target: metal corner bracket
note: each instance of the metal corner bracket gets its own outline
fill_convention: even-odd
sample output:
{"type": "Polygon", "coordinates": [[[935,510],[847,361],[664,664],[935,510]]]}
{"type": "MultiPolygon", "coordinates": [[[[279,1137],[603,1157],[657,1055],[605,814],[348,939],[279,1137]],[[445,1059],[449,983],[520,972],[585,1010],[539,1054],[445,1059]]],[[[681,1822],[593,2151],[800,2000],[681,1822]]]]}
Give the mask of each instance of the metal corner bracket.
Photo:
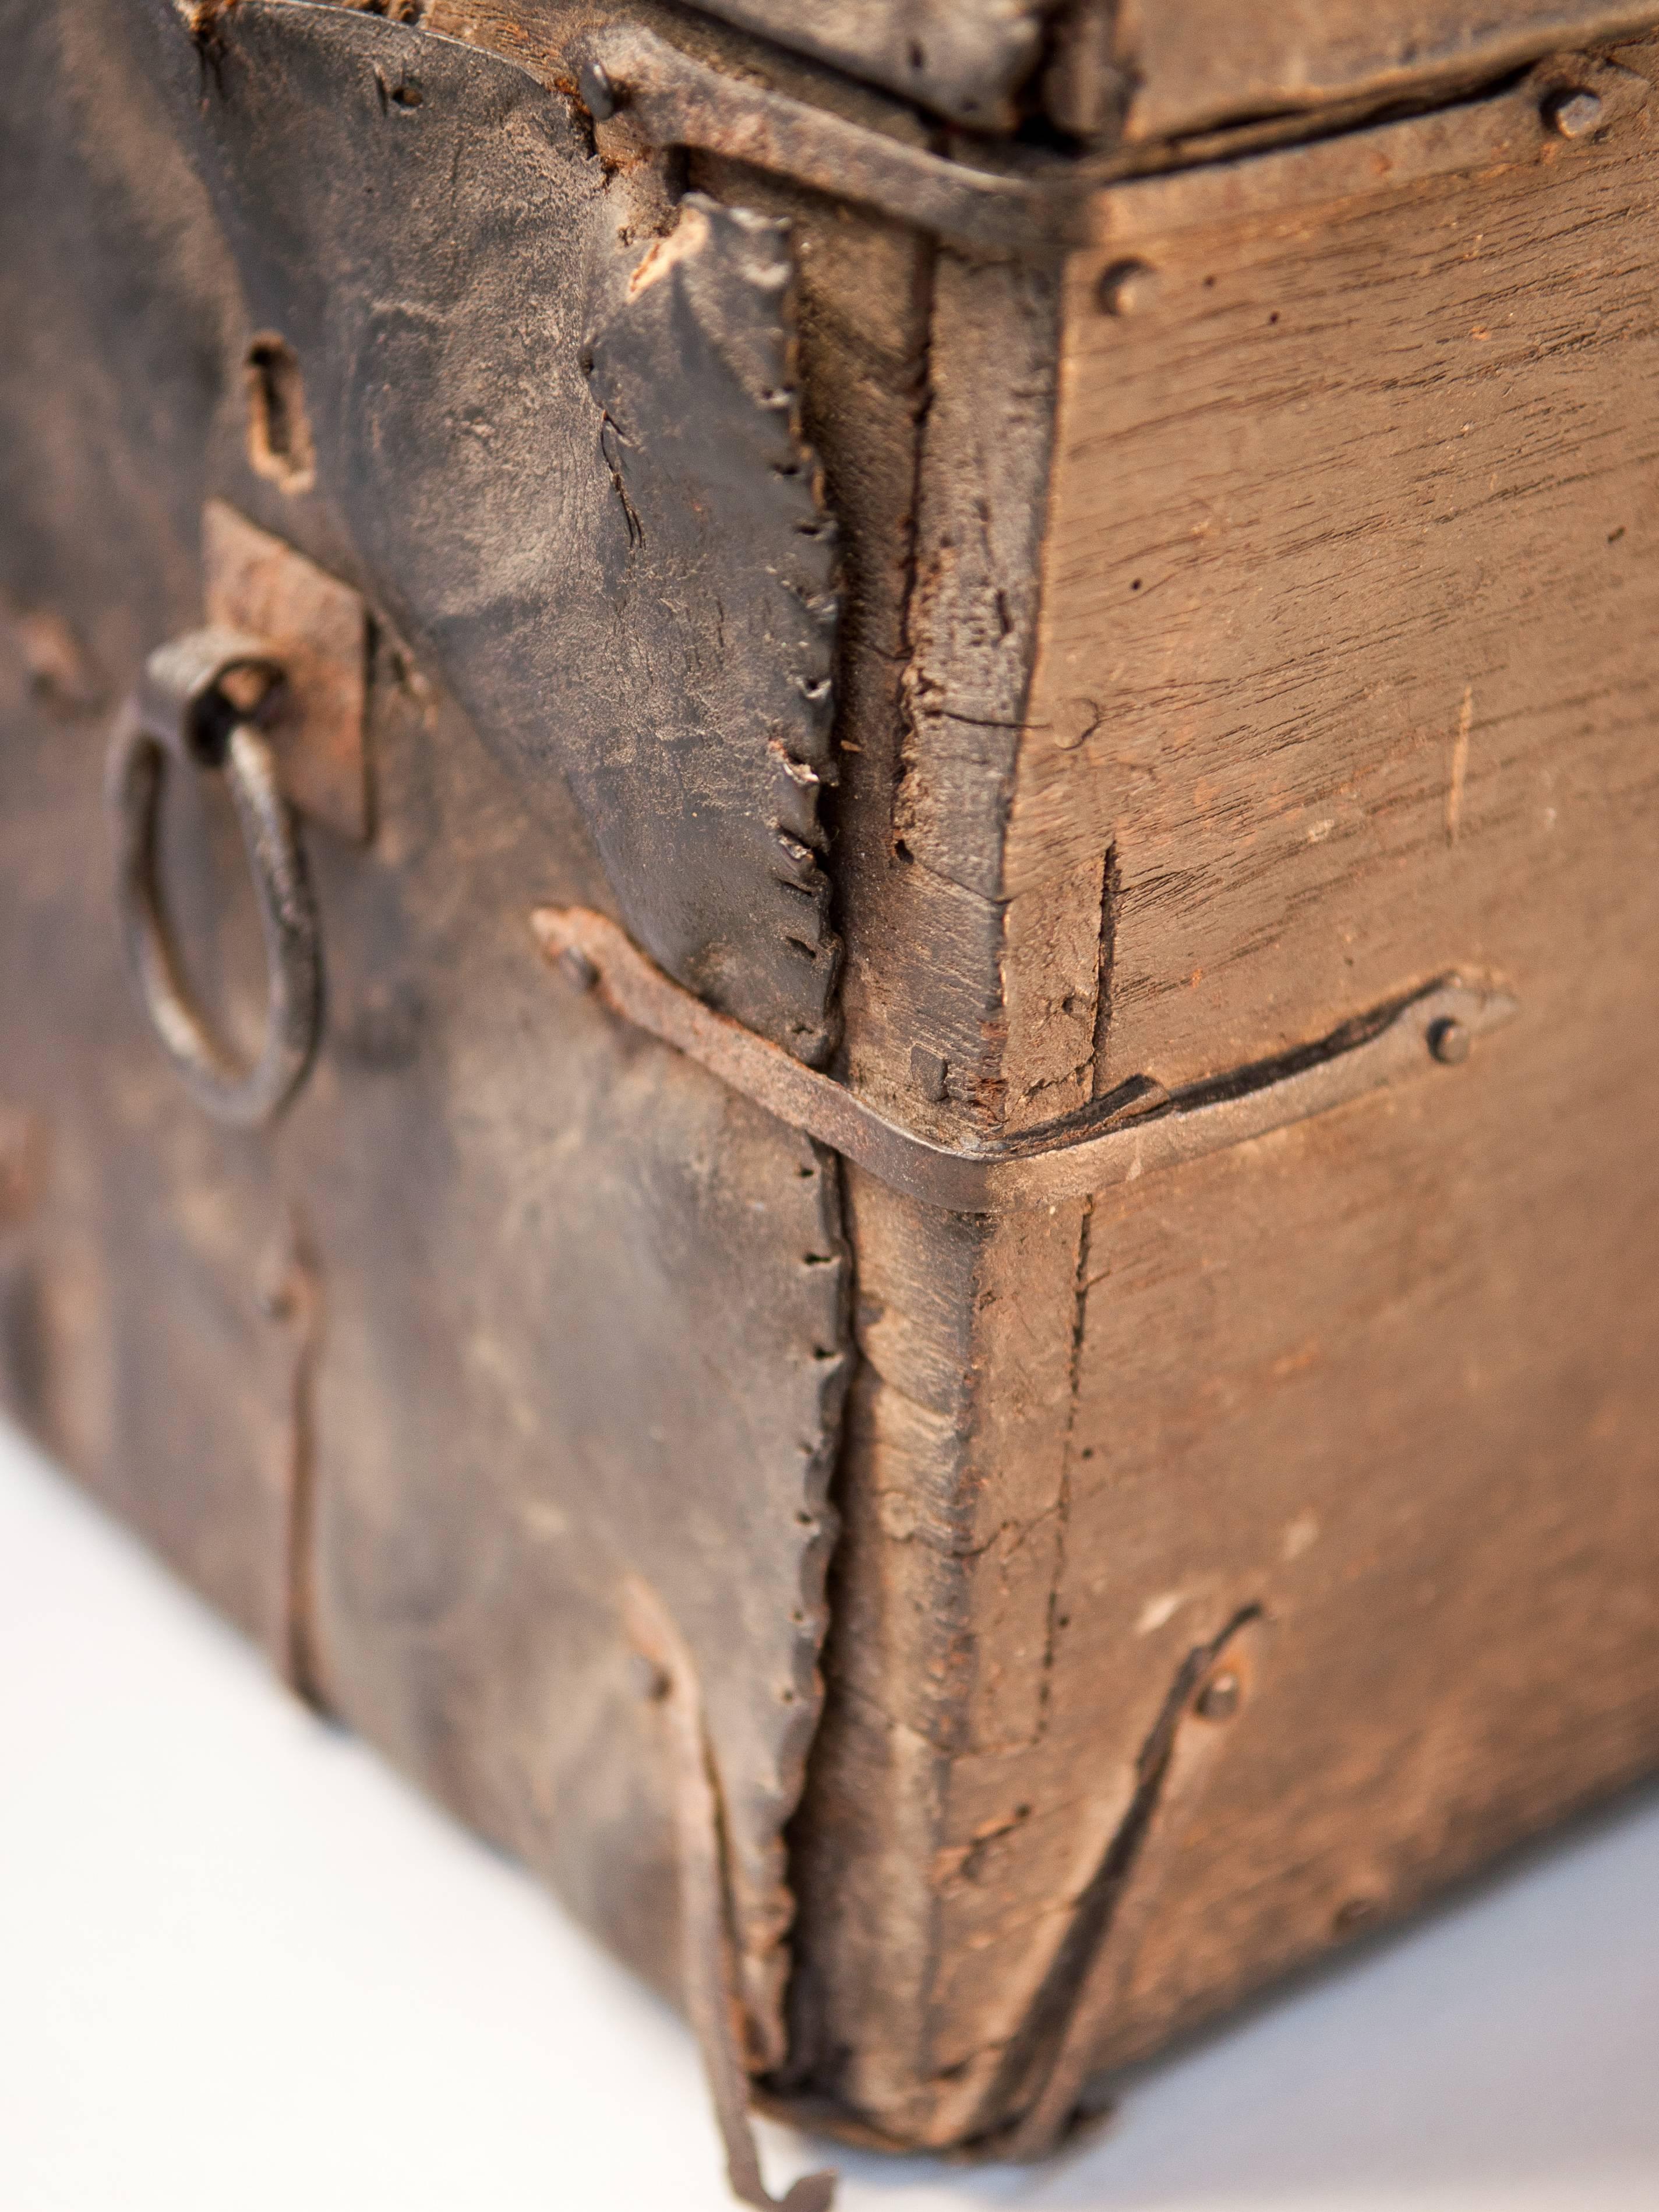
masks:
{"type": "Polygon", "coordinates": [[[1134,1078],[1092,1109],[1000,1145],[970,1150],[939,1146],[891,1121],[839,1083],[707,1005],[663,973],[610,918],[586,908],[541,907],[531,919],[543,956],[621,1017],[683,1053],[773,1114],[908,1196],[952,1212],[974,1215],[1045,1208],[1233,1146],[1468,1058],[1473,1042],[1519,1011],[1510,993],[1450,974],[1374,1008],[1310,1044],[1170,1092],[1151,1078],[1134,1078]]]}
{"type": "Polygon", "coordinates": [[[1582,153],[1632,119],[1650,99],[1644,80],[1600,55],[1554,53],[1527,70],[1411,114],[1352,118],[1328,136],[1308,135],[1309,118],[1295,138],[1260,141],[1247,131],[1216,134],[1170,153],[1145,149],[1103,157],[1017,157],[999,167],[929,149],[829,109],[714,67],[636,23],[620,22],[580,30],[565,52],[603,152],[679,146],[732,157],[981,252],[1048,256],[1075,247],[1112,247],[1127,238],[1400,187],[1425,178],[1558,157],[1575,138],[1582,153]],[[1563,94],[1576,92],[1592,104],[1597,128],[1585,133],[1564,123],[1563,94]]]}

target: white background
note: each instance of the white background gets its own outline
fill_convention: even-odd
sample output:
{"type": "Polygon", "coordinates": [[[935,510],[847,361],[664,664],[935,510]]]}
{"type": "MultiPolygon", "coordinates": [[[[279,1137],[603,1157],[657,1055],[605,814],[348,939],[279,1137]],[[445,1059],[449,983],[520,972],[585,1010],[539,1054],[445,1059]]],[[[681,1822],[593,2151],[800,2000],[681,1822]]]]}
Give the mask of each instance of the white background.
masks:
{"type": "MultiPolygon", "coordinates": [[[[693,2050],[677,2021],[608,1962],[528,1881],[427,1808],[358,1745],[313,1722],[268,1681],[258,1658],[0,1430],[0,2212],[714,2212],[726,2203],[693,2050]]],[[[1110,2130],[1048,2169],[964,2171],[840,2153],[842,2212],[957,2212],[1003,2204],[1097,2212],[1659,2212],[1659,1800],[1648,1797],[1143,2077],[1110,2130]]],[[[824,2149],[768,2128],[763,2147],[778,2181],[824,2160],[824,2149]]]]}

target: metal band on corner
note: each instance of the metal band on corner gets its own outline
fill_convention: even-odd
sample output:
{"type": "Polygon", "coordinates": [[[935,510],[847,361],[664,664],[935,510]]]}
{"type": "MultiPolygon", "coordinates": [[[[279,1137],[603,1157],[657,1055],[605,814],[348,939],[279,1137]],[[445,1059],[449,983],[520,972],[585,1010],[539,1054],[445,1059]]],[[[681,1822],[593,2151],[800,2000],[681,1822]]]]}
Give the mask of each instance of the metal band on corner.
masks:
{"type": "Polygon", "coordinates": [[[610,918],[582,908],[536,909],[532,924],[544,957],[618,1015],[685,1054],[765,1109],[907,1195],[950,1212],[975,1215],[1037,1209],[1126,1182],[1267,1134],[1366,1095],[1461,1065],[1475,1039],[1512,1018],[1519,1008],[1509,993],[1449,975],[1373,1009],[1307,1046],[1170,1092],[1150,1080],[1133,1085],[1128,1104],[1073,1117],[1009,1144],[972,1150],[939,1146],[892,1121],[838,1082],[710,1007],[663,973],[610,918]]]}

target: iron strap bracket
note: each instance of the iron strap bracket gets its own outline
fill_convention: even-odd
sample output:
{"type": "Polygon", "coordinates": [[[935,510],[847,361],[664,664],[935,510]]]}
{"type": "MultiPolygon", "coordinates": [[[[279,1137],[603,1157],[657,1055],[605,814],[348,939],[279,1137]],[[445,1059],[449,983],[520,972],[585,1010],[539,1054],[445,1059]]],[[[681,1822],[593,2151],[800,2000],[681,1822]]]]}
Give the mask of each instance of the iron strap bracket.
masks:
{"type": "Polygon", "coordinates": [[[544,956],[623,1018],[683,1053],[772,1113],[905,1194],[952,1212],[979,1214],[1036,1209],[1085,1195],[1237,1145],[1467,1058],[1474,1040],[1519,1011],[1510,994],[1450,975],[1378,1006],[1307,1046],[1170,1092],[1150,1078],[1135,1077],[1092,1109],[1001,1145],[964,1150],[939,1145],[890,1120],[846,1087],[702,1001],[662,972],[611,919],[586,908],[543,907],[532,915],[532,927],[544,956]]]}
{"type": "Polygon", "coordinates": [[[582,100],[599,127],[648,147],[690,146],[728,155],[842,198],[872,205],[919,228],[994,250],[1040,251],[1085,240],[1089,234],[1087,188],[1057,164],[1042,179],[966,164],[709,65],[635,23],[615,23],[582,33],[568,49],[582,100]]]}
{"type": "Polygon", "coordinates": [[[1042,256],[1079,246],[1110,246],[1209,223],[1397,188],[1420,179],[1554,157],[1576,138],[1585,149],[1631,120],[1649,98],[1641,77],[1595,55],[1553,55],[1501,87],[1381,122],[1362,117],[1329,136],[1308,138],[1305,115],[1292,143],[1282,143],[1284,120],[1190,142],[1175,165],[1155,148],[1081,159],[1020,152],[996,168],[934,152],[840,113],[713,66],[637,24],[619,22],[581,30],[565,51],[604,149],[690,147],[726,155],[978,249],[1042,256]],[[1596,128],[1583,132],[1563,104],[1575,94],[1587,100],[1596,128]]]}

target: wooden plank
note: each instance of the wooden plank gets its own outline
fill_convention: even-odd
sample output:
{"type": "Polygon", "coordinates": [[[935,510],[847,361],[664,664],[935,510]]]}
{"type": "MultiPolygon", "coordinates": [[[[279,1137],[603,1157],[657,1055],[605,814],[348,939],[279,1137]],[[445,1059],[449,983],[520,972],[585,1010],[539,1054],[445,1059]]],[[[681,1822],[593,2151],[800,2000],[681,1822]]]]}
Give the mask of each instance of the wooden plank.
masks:
{"type": "Polygon", "coordinates": [[[1045,35],[1042,0],[822,0],[805,15],[793,0],[701,0],[704,11],[878,83],[974,129],[1010,129],[1018,120],[1017,94],[1041,56],[1045,35]]]}
{"type": "MultiPolygon", "coordinates": [[[[1079,1207],[1000,1224],[933,1215],[852,1170],[847,1176],[856,1261],[855,1329],[861,1356],[837,1493],[844,1522],[825,1659],[826,1705],[794,1844],[799,1920],[790,2081],[836,2123],[908,2142],[950,2140],[979,2084],[935,2081],[934,2028],[960,2015],[945,1990],[955,1960],[969,1955],[978,1889],[960,1873],[1001,1771],[1040,1730],[1062,1463],[1079,1207]]],[[[1008,787],[1036,643],[1036,556],[1051,434],[1055,294],[1050,280],[940,253],[928,292],[925,436],[908,484],[915,522],[895,642],[888,719],[853,723],[842,886],[849,968],[845,1004],[849,1080],[915,1126],[953,1140],[1003,1119],[1005,909],[995,889],[1008,787]]]]}
{"type": "Polygon", "coordinates": [[[1014,900],[1112,850],[1116,874],[1108,1081],[1139,1070],[1183,1081],[1307,1041],[1358,1008],[1451,966],[1503,963],[1514,910],[1545,896],[1589,810],[1640,799],[1654,766],[1639,740],[1656,676],[1641,645],[1655,618],[1656,316],[1647,235],[1655,196],[1642,110],[1604,147],[1566,146],[1498,172],[1176,234],[1145,252],[1149,273],[1132,314],[1101,311],[1101,262],[1080,256],[1072,270],[1042,656],[1005,861],[1014,900]],[[1580,739],[1591,726],[1607,732],[1594,766],[1580,739]]]}
{"type": "Polygon", "coordinates": [[[1650,0],[1517,0],[1501,8],[1480,0],[1139,0],[1128,6],[1093,0],[1064,9],[1041,9],[1024,0],[829,0],[805,14],[790,0],[701,0],[702,11],[891,90],[975,131],[1012,131],[1024,113],[1044,112],[1063,128],[1099,143],[1146,144],[1224,126],[1328,108],[1350,113],[1489,83],[1546,53],[1598,45],[1638,31],[1656,17],[1650,0]]]}
{"type": "Polygon", "coordinates": [[[878,799],[884,840],[867,851],[868,878],[849,876],[849,902],[870,912],[862,936],[849,919],[849,1055],[853,1079],[910,1126],[945,1142],[992,1132],[1003,1115],[1000,854],[1010,785],[1036,646],[1039,533],[1050,450],[1058,294],[1053,273],[939,251],[932,269],[926,409],[916,477],[898,744],[878,799]]]}
{"type": "Polygon", "coordinates": [[[1600,44],[1653,22],[1656,10],[1637,0],[1607,6],[1595,0],[1511,0],[1502,7],[1472,0],[1139,0],[1119,21],[1119,63],[1134,86],[1125,131],[1130,141],[1155,141],[1243,119],[1354,101],[1377,103],[1434,89],[1486,82],[1545,53],[1600,44]]]}
{"type": "Polygon", "coordinates": [[[1650,960],[1659,930],[1659,825],[1652,801],[1588,829],[1543,911],[1515,910],[1516,934],[1554,935],[1557,957],[1536,965],[1533,1018],[1493,1041],[1485,1066],[1455,1097],[1403,1099],[1264,1140],[1097,1214],[1079,1376],[1068,1551],[1054,1684],[1055,1778],[1088,1753],[1106,1692],[1147,1715],[1182,1653],[1243,1607],[1261,1606],[1269,1626],[1260,1685],[1191,1825],[1116,2017],[1099,2022],[1096,2061],[1116,2064],[1330,1944],[1401,1912],[1510,1842],[1659,1762],[1659,1534],[1650,1232],[1659,1206],[1650,1127],[1659,1066],[1650,960]]]}
{"type": "MultiPolygon", "coordinates": [[[[1280,1048],[1370,994],[1459,963],[1508,977],[1525,1012],[1459,1095],[1356,1108],[1097,1205],[1090,1225],[1048,1733],[1023,1779],[1028,1802],[1061,1804],[1079,1768],[1137,1754],[1186,1656],[1251,1605],[1267,1615],[1262,1687],[1179,1846],[1093,2056],[1120,2061],[1659,1757],[1659,1678],[1652,1662],[1651,1294],[1626,1224],[1659,1207],[1640,1108],[1658,1076],[1646,955],[1658,927],[1659,763],[1651,740],[1655,454],[1651,183],[1642,109],[1606,145],[1194,232],[1152,244],[1131,313],[1103,313],[1100,259],[1071,276],[1039,665],[1006,859],[1013,914],[1105,851],[1115,884],[1099,1081],[1144,1066],[1192,1076],[1280,1048]]],[[[1000,2036],[989,1977],[977,1983],[980,2033],[1000,2036]]],[[[1010,1863],[1005,1899],[1030,1902],[1026,1868],[1010,1863]]]]}
{"type": "MultiPolygon", "coordinates": [[[[1183,1080],[1292,1044],[1449,963],[1486,965],[1513,983],[1523,1012],[1453,1087],[1355,1106],[1108,1200],[1018,1253],[988,1240],[969,1263],[912,1231],[915,1267],[938,1270],[925,1353],[910,1321],[863,1331],[883,1390],[959,1368],[985,1395],[941,1395],[929,1418],[956,1429],[1024,1386],[1028,1424],[934,1461],[920,1525],[899,1510],[917,1469],[878,1433],[848,1478],[885,1506],[854,1515],[824,1745],[825,1844],[805,1926],[817,2005],[842,2039],[817,2081],[879,2133],[936,2143],[998,2129],[1035,2093],[1073,1917],[1137,1798],[1138,1761],[1190,1657],[1249,1607],[1264,1609],[1260,1685],[1164,1850],[1156,1896],[1123,1913],[1115,2015],[1091,2025],[1086,2060],[1115,2063],[1659,1759],[1651,1291],[1639,1221],[1659,1210],[1644,1106],[1659,1076],[1649,975],[1659,916],[1659,764],[1652,743],[1655,526],[1653,192],[1640,114],[1602,145],[1170,233],[1137,246],[1161,279],[1133,316],[1102,312],[1103,253],[1069,273],[1038,656],[1005,847],[1001,1100],[1085,1096],[1136,1068],[1183,1080]],[[1009,1557],[1036,1542],[1052,1562],[1040,1711],[1005,1735],[973,1733],[974,1661],[1009,1632],[999,1578],[920,1533],[962,1512],[969,1471],[1009,1557]]],[[[859,1204],[860,1280],[880,1297],[886,1252],[859,1204]]]]}

